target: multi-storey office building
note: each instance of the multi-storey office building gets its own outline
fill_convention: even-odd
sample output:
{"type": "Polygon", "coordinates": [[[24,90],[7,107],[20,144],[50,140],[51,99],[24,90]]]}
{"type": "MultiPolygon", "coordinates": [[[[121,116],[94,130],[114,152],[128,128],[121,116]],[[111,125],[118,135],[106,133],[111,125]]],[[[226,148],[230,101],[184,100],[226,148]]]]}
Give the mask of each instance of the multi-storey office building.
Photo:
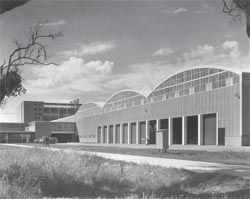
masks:
{"type": "Polygon", "coordinates": [[[190,68],[174,74],[167,78],[157,86],[153,90],[147,97],[135,91],[127,90],[116,93],[112,96],[102,105],[92,102],[86,103],[81,106],[76,114],[76,119],[77,127],[80,137],[80,142],[117,143],[140,144],[145,143],[146,138],[150,138],[150,143],[155,144],[155,131],[158,129],[167,129],[169,144],[176,144],[215,145],[250,145],[250,73],[231,69],[223,67],[200,67],[190,68]]]}
{"type": "Polygon", "coordinates": [[[21,122],[28,124],[29,122],[36,121],[50,121],[70,116],[75,114],[80,106],[82,105],[78,103],[49,103],[41,101],[23,101],[17,109],[17,115],[21,120],[21,122]]]}

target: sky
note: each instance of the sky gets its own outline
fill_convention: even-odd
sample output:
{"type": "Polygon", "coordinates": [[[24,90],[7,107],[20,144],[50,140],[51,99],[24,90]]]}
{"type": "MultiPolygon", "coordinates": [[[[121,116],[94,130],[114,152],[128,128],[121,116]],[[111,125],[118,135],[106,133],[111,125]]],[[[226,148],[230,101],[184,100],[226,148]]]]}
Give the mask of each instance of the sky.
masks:
{"type": "Polygon", "coordinates": [[[90,1],[80,0],[32,0],[26,4],[0,15],[0,64],[15,49],[14,40],[25,41],[29,28],[41,20],[49,20],[43,33],[62,31],[64,36],[53,42],[48,43],[48,52],[52,55],[48,62],[54,62],[58,65],[38,66],[22,66],[20,70],[23,77],[23,86],[28,90],[24,95],[9,98],[4,108],[0,109],[0,122],[15,122],[20,120],[16,116],[16,108],[24,100],[32,101],[36,100],[50,102],[68,102],[79,98],[81,103],[91,101],[104,102],[114,93],[124,89],[136,90],[146,95],[157,85],[172,74],[189,67],[203,65],[216,65],[234,68],[244,68],[249,69],[249,41],[246,35],[244,17],[241,22],[232,22],[231,18],[222,12],[223,5],[221,0],[166,0],[158,1],[142,0],[138,1],[114,0],[94,0],[90,1]]]}

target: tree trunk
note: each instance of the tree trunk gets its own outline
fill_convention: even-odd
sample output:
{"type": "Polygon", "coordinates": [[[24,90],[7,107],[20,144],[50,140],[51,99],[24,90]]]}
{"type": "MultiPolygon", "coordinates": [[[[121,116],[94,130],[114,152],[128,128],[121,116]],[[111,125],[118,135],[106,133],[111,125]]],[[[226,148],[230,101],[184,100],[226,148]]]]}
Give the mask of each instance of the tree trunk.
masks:
{"type": "Polygon", "coordinates": [[[246,13],[246,30],[248,38],[250,38],[250,15],[248,12],[248,17],[246,13]]]}

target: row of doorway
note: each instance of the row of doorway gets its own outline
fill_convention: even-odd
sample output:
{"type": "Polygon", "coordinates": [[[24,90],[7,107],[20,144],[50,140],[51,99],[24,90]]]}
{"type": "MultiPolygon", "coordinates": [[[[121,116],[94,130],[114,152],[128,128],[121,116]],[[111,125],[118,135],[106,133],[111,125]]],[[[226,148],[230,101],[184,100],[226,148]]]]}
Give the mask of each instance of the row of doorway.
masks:
{"type": "MultiPolygon", "coordinates": [[[[136,133],[137,123],[133,121],[130,125],[130,137],[128,137],[129,127],[128,123],[114,125],[106,126],[108,125],[103,126],[103,136],[101,136],[102,131],[101,126],[98,127],[97,136],[97,143],[121,143],[128,144],[126,143],[136,144],[136,133]],[[121,127],[123,132],[121,135],[121,127]],[[115,134],[113,133],[115,129],[115,134]],[[106,139],[109,138],[109,140],[106,139]]],[[[203,145],[216,145],[216,130],[217,126],[216,119],[216,113],[212,114],[204,114],[202,121],[203,127],[202,131],[203,137],[203,145]]],[[[193,116],[186,116],[186,144],[191,144],[198,145],[198,115],[193,116]]],[[[173,119],[172,126],[173,136],[172,141],[173,139],[173,144],[182,144],[183,138],[182,132],[183,130],[183,117],[178,117],[173,119]]],[[[146,121],[138,122],[139,127],[138,138],[138,144],[145,144],[147,139],[146,134],[146,123],[146,121]]],[[[156,144],[156,127],[157,123],[156,120],[151,120],[148,124],[149,136],[150,144],[156,144]]],[[[219,129],[218,136],[219,139],[218,142],[219,145],[225,145],[225,129],[219,129]]],[[[169,129],[169,119],[159,119],[159,129],[169,129]]]]}
{"type": "MultiPolygon", "coordinates": [[[[130,143],[132,144],[136,144],[136,131],[137,125],[136,127],[136,122],[130,124],[130,138],[128,136],[129,125],[127,123],[120,125],[121,124],[115,125],[110,125],[108,129],[108,126],[103,126],[103,138],[101,135],[101,126],[98,127],[97,136],[97,142],[100,143],[121,143],[128,144],[130,139],[130,143]],[[121,127],[123,133],[121,134],[121,127]],[[115,129],[115,133],[114,135],[114,131],[115,129]],[[122,140],[121,137],[119,136],[122,136],[122,140]],[[109,140],[106,139],[110,138],[109,139],[109,140]]],[[[146,123],[144,120],[143,122],[139,122],[139,131],[138,140],[139,144],[145,144],[146,142],[146,123]]]]}

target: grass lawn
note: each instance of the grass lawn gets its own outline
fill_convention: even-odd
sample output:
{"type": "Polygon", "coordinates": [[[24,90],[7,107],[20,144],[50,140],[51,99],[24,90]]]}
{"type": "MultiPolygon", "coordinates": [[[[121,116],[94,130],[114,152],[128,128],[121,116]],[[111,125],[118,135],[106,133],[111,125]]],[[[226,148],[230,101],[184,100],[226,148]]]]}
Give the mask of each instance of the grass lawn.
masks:
{"type": "Polygon", "coordinates": [[[73,145],[67,144],[59,145],[61,144],[57,144],[55,145],[51,145],[52,147],[59,148],[65,148],[77,150],[87,151],[102,152],[120,154],[137,155],[153,157],[169,158],[174,159],[179,159],[199,161],[210,162],[215,162],[222,163],[231,164],[250,165],[250,152],[244,152],[226,151],[222,151],[214,152],[208,151],[188,150],[170,149],[165,153],[161,153],[156,149],[152,149],[126,148],[114,147],[110,147],[83,145],[73,145]]]}
{"type": "Polygon", "coordinates": [[[238,177],[214,173],[197,173],[181,169],[159,167],[159,166],[140,165],[110,160],[95,156],[86,155],[75,153],[66,153],[62,151],[53,152],[39,148],[25,149],[0,145],[0,198],[33,198],[51,197],[102,198],[179,198],[250,198],[249,180],[238,177]]]}

